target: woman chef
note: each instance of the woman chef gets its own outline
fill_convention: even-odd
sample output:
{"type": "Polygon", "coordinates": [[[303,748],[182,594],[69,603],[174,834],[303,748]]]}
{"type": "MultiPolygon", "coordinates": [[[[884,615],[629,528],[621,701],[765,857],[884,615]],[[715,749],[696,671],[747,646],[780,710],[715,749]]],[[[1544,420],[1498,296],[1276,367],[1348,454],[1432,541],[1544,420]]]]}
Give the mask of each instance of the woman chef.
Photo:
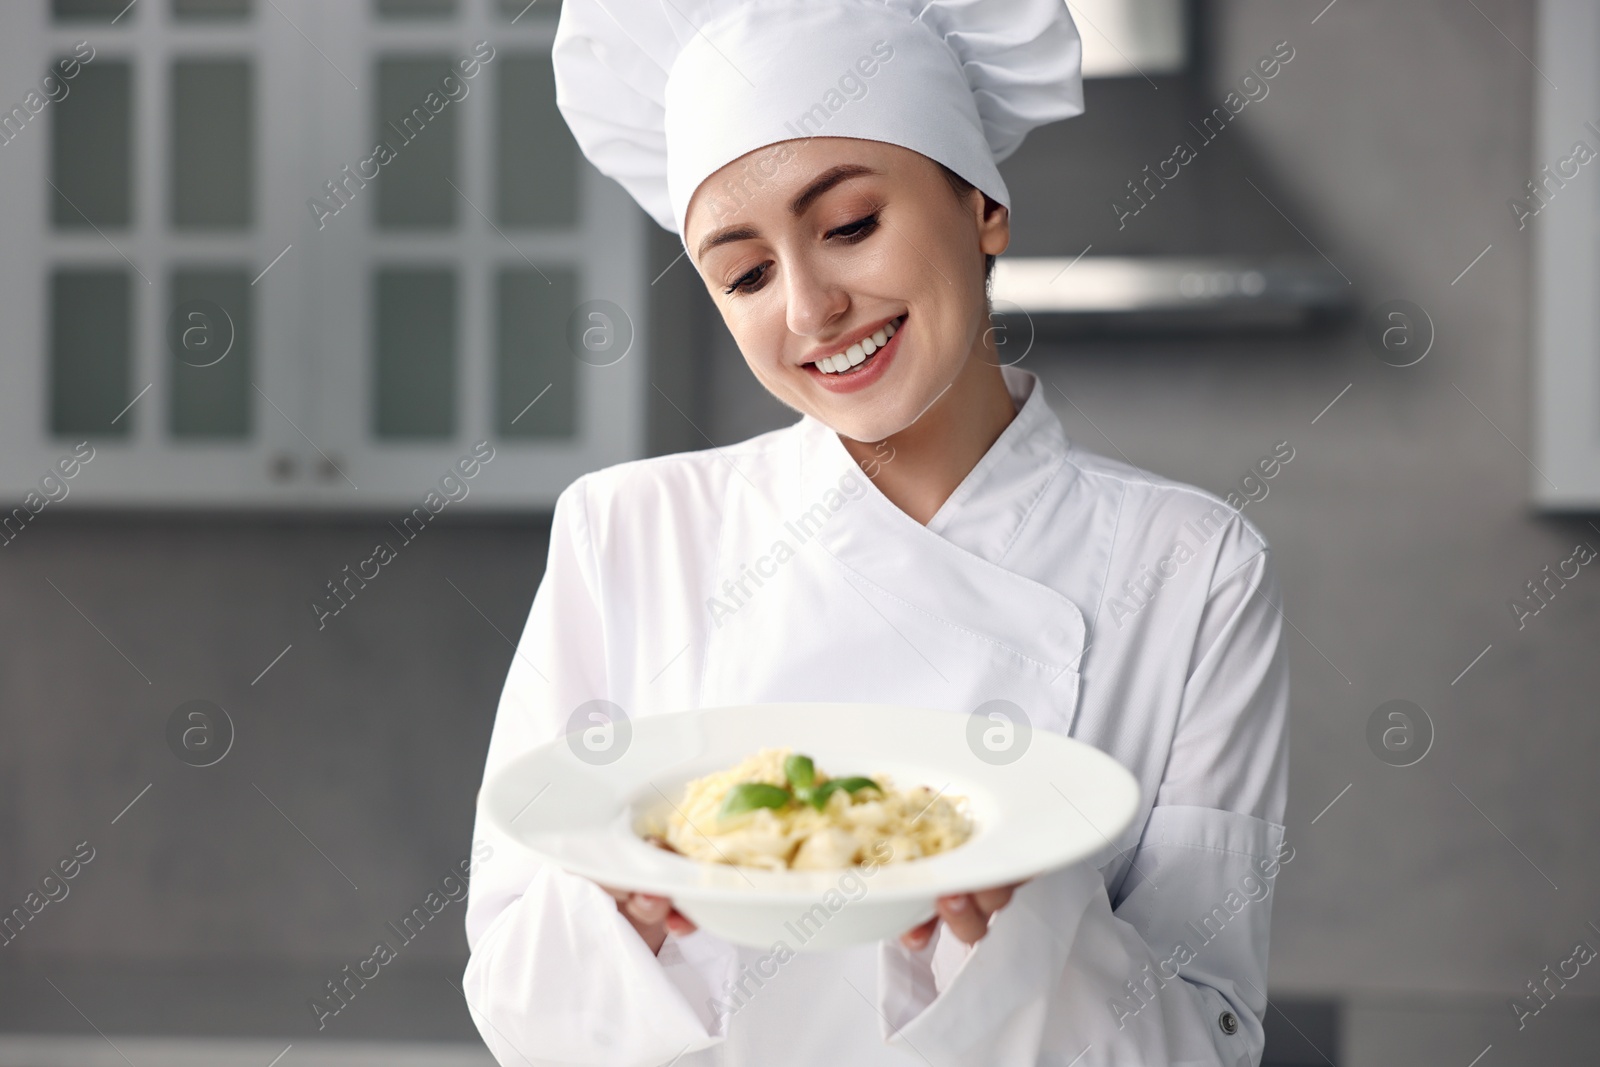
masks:
{"type": "MultiPolygon", "coordinates": [[[[477,833],[497,846],[471,882],[465,995],[485,1041],[502,1064],[651,1065],[1253,1065],[1262,1053],[1271,882],[1292,852],[1285,844],[1287,670],[1273,560],[1257,529],[1213,495],[1092,453],[1066,437],[1035,375],[999,364],[986,306],[986,265],[1009,241],[1008,191],[995,167],[1035,125],[1081,113],[1080,40],[1061,0],[565,0],[553,50],[559,104],[585,154],[677,233],[756,378],[802,417],[791,426],[733,446],[624,464],[580,477],[556,502],[548,561],[499,704],[486,771],[569,730],[574,714],[603,700],[635,717],[706,706],[785,701],[887,702],[979,713],[1023,743],[1030,729],[1064,732],[1112,755],[1139,779],[1143,805],[1132,826],[1091,861],[1007,887],[940,900],[937,920],[894,941],[794,956],[751,981],[761,955],[696,930],[664,901],[597,884],[533,860],[479,811],[477,833]]],[[[974,745],[974,759],[1008,755],[974,745]]]]}

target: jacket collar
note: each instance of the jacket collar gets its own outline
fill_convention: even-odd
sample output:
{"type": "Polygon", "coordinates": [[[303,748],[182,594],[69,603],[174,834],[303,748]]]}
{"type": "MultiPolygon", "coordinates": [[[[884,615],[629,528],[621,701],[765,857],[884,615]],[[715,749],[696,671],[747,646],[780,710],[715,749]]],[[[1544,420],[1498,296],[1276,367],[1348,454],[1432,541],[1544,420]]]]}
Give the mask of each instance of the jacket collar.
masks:
{"type": "MultiPolygon", "coordinates": [[[[1009,365],[1001,371],[1018,413],[930,520],[924,528],[990,562],[1000,564],[1047,487],[1060,472],[1070,445],[1058,418],[1045,400],[1042,386],[1035,374],[1009,365]]],[[[803,415],[797,427],[801,437],[800,491],[803,499],[819,500],[852,471],[868,492],[913,525],[918,525],[878,491],[857,465],[834,431],[812,415],[803,415]]]]}
{"type": "Polygon", "coordinates": [[[1074,666],[1084,649],[1085,625],[1082,613],[1067,596],[1005,567],[1005,556],[1042,498],[1058,478],[1074,476],[1065,459],[1069,443],[1034,374],[1012,367],[1003,368],[1006,385],[1018,407],[1017,415],[925,527],[886,498],[856,463],[832,429],[807,414],[796,424],[798,448],[797,497],[788,503],[788,514],[803,514],[818,504],[840,514],[820,526],[814,540],[853,573],[930,616],[996,641],[1037,662],[1062,670],[1074,666]]]}

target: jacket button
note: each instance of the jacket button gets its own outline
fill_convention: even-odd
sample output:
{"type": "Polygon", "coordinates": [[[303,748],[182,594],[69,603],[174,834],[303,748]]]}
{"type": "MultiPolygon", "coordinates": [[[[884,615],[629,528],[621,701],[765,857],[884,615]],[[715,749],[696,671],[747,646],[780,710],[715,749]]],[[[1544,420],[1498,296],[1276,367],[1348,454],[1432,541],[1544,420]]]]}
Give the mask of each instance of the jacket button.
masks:
{"type": "Polygon", "coordinates": [[[1235,1014],[1231,1011],[1225,1010],[1219,1017],[1218,1021],[1220,1029],[1226,1034],[1231,1036],[1237,1032],[1238,1028],[1238,1020],[1235,1014]]]}

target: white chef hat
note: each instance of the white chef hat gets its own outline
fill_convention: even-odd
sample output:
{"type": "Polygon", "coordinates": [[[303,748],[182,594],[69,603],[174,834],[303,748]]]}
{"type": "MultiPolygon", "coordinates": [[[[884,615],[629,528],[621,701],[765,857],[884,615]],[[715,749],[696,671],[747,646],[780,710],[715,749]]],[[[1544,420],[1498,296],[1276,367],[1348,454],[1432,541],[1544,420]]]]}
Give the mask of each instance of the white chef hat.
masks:
{"type": "Polygon", "coordinates": [[[584,153],[598,169],[619,182],[663,227],[681,233],[690,199],[707,176],[747,153],[781,141],[812,136],[855,137],[899,145],[936,160],[1008,208],[1010,196],[997,168],[1033,127],[1082,113],[1081,41],[1063,0],[564,0],[553,47],[557,103],[584,153]]]}

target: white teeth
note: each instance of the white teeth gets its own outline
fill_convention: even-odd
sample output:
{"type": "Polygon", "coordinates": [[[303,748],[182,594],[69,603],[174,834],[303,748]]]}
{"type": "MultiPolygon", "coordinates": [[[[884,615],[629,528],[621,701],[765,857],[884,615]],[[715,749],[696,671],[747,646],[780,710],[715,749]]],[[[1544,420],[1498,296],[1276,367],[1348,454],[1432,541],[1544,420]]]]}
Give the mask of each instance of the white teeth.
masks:
{"type": "Polygon", "coordinates": [[[858,365],[879,348],[883,347],[896,331],[897,323],[892,321],[868,337],[850,346],[844,351],[815,361],[814,365],[823,373],[836,373],[858,365]]]}

